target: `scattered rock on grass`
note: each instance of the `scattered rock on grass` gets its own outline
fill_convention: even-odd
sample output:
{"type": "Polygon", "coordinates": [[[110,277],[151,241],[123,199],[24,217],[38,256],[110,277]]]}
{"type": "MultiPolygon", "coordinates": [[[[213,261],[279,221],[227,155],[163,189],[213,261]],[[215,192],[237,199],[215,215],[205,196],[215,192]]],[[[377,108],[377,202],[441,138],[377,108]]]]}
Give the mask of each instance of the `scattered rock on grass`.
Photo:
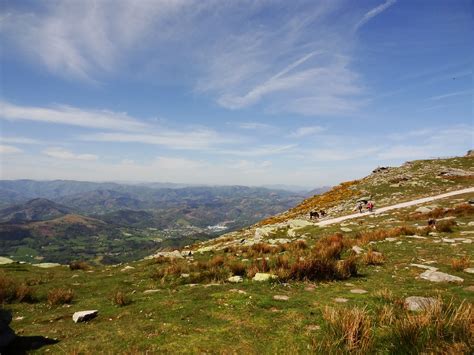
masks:
{"type": "Polygon", "coordinates": [[[271,279],[276,279],[277,277],[277,276],[267,273],[256,273],[252,280],[255,281],[267,281],[271,279]]]}
{"type": "Polygon", "coordinates": [[[6,257],[0,257],[0,265],[1,265],[7,264],[14,263],[14,260],[11,259],[6,257]]]}
{"type": "Polygon", "coordinates": [[[42,268],[51,268],[55,267],[60,266],[62,265],[58,263],[39,263],[37,264],[31,264],[34,266],[42,268]]]}
{"type": "Polygon", "coordinates": [[[438,269],[438,268],[426,265],[421,264],[417,264],[411,263],[410,266],[416,267],[424,269],[433,271],[437,271],[438,269]]]}
{"type": "Polygon", "coordinates": [[[463,270],[465,272],[470,274],[474,274],[474,268],[467,268],[463,270]]]}
{"type": "Polygon", "coordinates": [[[474,285],[470,285],[472,286],[469,286],[465,288],[464,289],[464,290],[472,292],[474,292],[474,285]]]}
{"type": "Polygon", "coordinates": [[[231,282],[232,283],[238,283],[243,282],[243,278],[244,277],[240,276],[235,275],[237,276],[232,276],[227,279],[227,281],[231,282]]]}
{"type": "Polygon", "coordinates": [[[363,294],[368,293],[368,291],[361,289],[354,289],[350,290],[351,293],[356,294],[363,294]]]}
{"type": "Polygon", "coordinates": [[[90,320],[91,319],[95,318],[98,314],[98,310],[85,310],[87,311],[82,311],[76,312],[74,313],[72,318],[75,323],[81,322],[85,322],[90,320]]]}
{"type": "Polygon", "coordinates": [[[126,265],[128,266],[126,266],[122,269],[121,270],[122,272],[135,269],[134,267],[130,266],[126,265]]]}
{"type": "Polygon", "coordinates": [[[148,289],[150,290],[146,290],[142,293],[147,294],[151,294],[156,293],[161,291],[158,289],[148,289]]]}
{"type": "Polygon", "coordinates": [[[348,299],[340,297],[338,297],[334,299],[335,302],[340,303],[344,303],[348,302],[348,299]]]}
{"type": "Polygon", "coordinates": [[[273,299],[277,300],[288,301],[289,299],[289,297],[285,295],[275,295],[274,294],[273,299]]]}
{"type": "Polygon", "coordinates": [[[362,247],[357,246],[353,246],[352,249],[358,256],[360,254],[365,250],[361,248],[362,247]]]}
{"type": "Polygon", "coordinates": [[[435,298],[427,297],[412,296],[406,298],[404,303],[406,308],[411,311],[420,311],[422,310],[430,307],[438,302],[435,298]]]}
{"type": "Polygon", "coordinates": [[[461,282],[465,281],[462,278],[444,273],[438,271],[428,270],[424,272],[423,272],[419,277],[426,280],[434,282],[461,282]]]}
{"type": "Polygon", "coordinates": [[[347,227],[341,227],[340,230],[344,232],[352,232],[352,229],[347,227]]]}

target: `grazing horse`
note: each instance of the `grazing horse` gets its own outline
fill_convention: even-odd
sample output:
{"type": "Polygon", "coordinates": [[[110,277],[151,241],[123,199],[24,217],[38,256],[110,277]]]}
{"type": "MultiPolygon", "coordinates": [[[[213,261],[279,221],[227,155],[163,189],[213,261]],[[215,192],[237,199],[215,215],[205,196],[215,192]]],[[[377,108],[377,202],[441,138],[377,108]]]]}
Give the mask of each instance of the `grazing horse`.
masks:
{"type": "Polygon", "coordinates": [[[431,218],[429,219],[428,220],[428,227],[435,229],[436,229],[436,220],[432,218],[431,218]]]}
{"type": "Polygon", "coordinates": [[[322,217],[326,216],[326,212],[324,210],[320,210],[319,215],[320,213],[321,218],[322,217]]]}
{"type": "Polygon", "coordinates": [[[310,219],[313,219],[314,216],[316,219],[320,217],[319,213],[316,211],[310,211],[310,219]]]}

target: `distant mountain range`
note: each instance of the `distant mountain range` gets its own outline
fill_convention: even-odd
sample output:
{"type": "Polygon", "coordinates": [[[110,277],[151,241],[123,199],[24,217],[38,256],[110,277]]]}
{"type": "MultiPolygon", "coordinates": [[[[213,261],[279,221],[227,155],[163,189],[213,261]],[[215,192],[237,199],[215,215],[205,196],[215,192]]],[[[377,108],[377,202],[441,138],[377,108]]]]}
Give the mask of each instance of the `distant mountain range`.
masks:
{"type": "Polygon", "coordinates": [[[100,261],[117,262],[134,259],[145,252],[151,252],[160,248],[187,244],[192,241],[207,239],[216,235],[216,230],[229,231],[246,227],[264,218],[284,211],[294,206],[306,197],[327,190],[323,188],[303,193],[257,187],[233,186],[182,186],[170,184],[151,183],[145,184],[102,183],[58,180],[52,181],[17,180],[2,180],[0,185],[0,249],[10,255],[18,255],[23,258],[44,257],[48,260],[64,262],[74,258],[90,259],[99,257],[100,261]],[[211,228],[218,225],[224,228],[211,228]]]}

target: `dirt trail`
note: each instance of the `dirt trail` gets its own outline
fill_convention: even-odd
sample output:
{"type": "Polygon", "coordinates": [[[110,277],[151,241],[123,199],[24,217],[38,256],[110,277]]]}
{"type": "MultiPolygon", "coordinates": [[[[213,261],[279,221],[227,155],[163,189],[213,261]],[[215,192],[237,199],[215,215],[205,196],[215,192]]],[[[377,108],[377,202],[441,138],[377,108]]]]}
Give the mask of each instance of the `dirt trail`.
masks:
{"type": "MultiPolygon", "coordinates": [[[[474,192],[474,187],[464,189],[450,192],[438,195],[414,200],[393,205],[379,208],[375,210],[371,214],[377,215],[391,210],[408,207],[416,205],[441,199],[452,196],[468,193],[474,192]]],[[[369,213],[367,212],[362,214],[356,213],[349,215],[339,217],[325,220],[314,224],[316,225],[321,226],[329,225],[351,219],[362,217],[366,217],[369,213]]]]}

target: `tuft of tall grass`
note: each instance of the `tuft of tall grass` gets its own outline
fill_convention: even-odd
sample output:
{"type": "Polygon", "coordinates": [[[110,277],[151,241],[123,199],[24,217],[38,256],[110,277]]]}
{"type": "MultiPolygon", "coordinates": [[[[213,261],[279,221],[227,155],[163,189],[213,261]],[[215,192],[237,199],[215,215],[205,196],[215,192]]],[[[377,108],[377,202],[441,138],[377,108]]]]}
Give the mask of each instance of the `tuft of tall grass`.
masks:
{"type": "Polygon", "coordinates": [[[373,250],[369,250],[363,255],[362,260],[366,265],[381,265],[385,262],[385,258],[382,253],[373,250]]]}
{"type": "Polygon", "coordinates": [[[73,290],[69,289],[60,288],[56,288],[49,291],[47,297],[48,303],[51,305],[56,305],[67,304],[71,303],[74,297],[74,293],[73,290]]]}
{"type": "Polygon", "coordinates": [[[122,307],[131,304],[132,301],[130,297],[127,293],[124,292],[119,290],[116,290],[111,297],[112,302],[113,304],[122,307]]]}
{"type": "Polygon", "coordinates": [[[69,265],[70,270],[88,270],[90,267],[91,266],[87,263],[83,261],[72,261],[69,265]]]}
{"type": "Polygon", "coordinates": [[[464,256],[460,258],[455,258],[451,259],[451,266],[454,270],[459,271],[461,271],[467,268],[469,268],[470,264],[470,259],[468,256],[464,256]]]}
{"type": "Polygon", "coordinates": [[[4,273],[0,271],[0,303],[11,303],[15,301],[20,302],[34,302],[37,300],[33,289],[25,283],[20,282],[8,276],[4,273]]]}

